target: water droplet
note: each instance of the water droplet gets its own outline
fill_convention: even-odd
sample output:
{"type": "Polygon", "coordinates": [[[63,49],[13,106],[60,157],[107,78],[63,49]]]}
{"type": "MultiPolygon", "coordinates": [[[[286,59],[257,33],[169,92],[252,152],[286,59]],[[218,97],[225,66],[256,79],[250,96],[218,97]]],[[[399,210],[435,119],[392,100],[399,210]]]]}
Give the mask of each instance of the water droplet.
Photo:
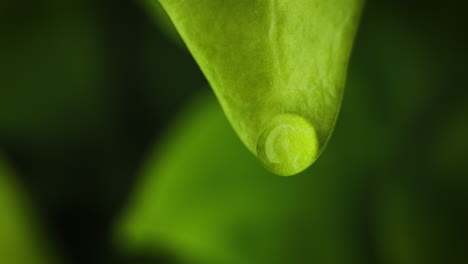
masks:
{"type": "Polygon", "coordinates": [[[257,152],[258,156],[265,167],[272,172],[278,175],[285,176],[290,176],[298,173],[304,170],[314,162],[318,155],[319,145],[315,129],[305,118],[295,114],[282,114],[275,117],[272,121],[261,134],[257,142],[257,152]]]}

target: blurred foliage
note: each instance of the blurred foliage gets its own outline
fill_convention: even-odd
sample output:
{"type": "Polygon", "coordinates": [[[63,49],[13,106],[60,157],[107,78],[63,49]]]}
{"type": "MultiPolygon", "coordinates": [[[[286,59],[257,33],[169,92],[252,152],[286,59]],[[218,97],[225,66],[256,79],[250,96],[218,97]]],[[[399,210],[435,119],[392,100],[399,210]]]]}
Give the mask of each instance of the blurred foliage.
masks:
{"type": "Polygon", "coordinates": [[[163,147],[149,159],[124,222],[121,227],[120,241],[131,249],[165,250],[181,259],[181,263],[348,263],[362,263],[356,239],[349,216],[353,214],[349,207],[349,198],[356,187],[352,182],[354,177],[340,178],[354,166],[348,163],[333,167],[333,159],[328,158],[301,176],[286,179],[269,174],[242,145],[225,118],[214,97],[210,96],[199,99],[184,111],[178,123],[169,130],[163,147]]]}
{"type": "Polygon", "coordinates": [[[24,194],[24,190],[18,184],[13,173],[6,163],[2,156],[0,156],[0,256],[2,263],[17,264],[49,264],[58,263],[56,257],[51,254],[51,249],[43,236],[43,232],[39,228],[39,220],[33,214],[28,199],[24,194]]]}
{"type": "Polygon", "coordinates": [[[116,262],[119,258],[109,243],[110,223],[118,211],[133,180],[133,175],[149,145],[160,129],[196,90],[191,85],[198,87],[205,85],[205,80],[190,57],[160,33],[138,1],[103,1],[85,0],[65,2],[54,0],[40,1],[26,0],[21,2],[6,0],[0,3],[0,146],[18,169],[20,179],[27,188],[36,208],[47,223],[52,227],[49,235],[59,241],[67,262],[90,263],[116,262]],[[173,78],[173,73],[179,70],[186,72],[183,78],[173,78]]]}
{"type": "Polygon", "coordinates": [[[171,40],[143,10],[140,2],[122,1],[6,1],[0,1],[0,146],[18,173],[3,169],[0,178],[0,262],[4,261],[3,252],[20,255],[19,264],[52,262],[38,222],[46,221],[48,241],[55,242],[65,263],[228,263],[236,260],[257,263],[350,263],[415,264],[468,263],[468,166],[466,162],[468,150],[468,91],[466,87],[467,36],[466,3],[458,1],[368,1],[355,48],[342,110],[328,150],[316,165],[297,177],[285,179],[268,174],[243,147],[225,119],[213,97],[199,91],[209,92],[203,76],[187,52],[171,40]],[[111,244],[115,232],[119,248],[111,244]],[[197,93],[199,98],[185,106],[197,93]],[[121,205],[126,205],[120,220],[121,205]]]}

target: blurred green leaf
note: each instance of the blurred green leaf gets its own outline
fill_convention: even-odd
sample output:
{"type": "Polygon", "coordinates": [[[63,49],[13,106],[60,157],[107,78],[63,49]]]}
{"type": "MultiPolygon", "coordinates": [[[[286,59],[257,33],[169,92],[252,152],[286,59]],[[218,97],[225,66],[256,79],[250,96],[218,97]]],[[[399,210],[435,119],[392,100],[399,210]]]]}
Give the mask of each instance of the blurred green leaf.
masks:
{"type": "Polygon", "coordinates": [[[58,263],[56,257],[52,253],[50,246],[45,239],[39,227],[39,221],[34,215],[32,208],[24,194],[24,190],[17,184],[15,176],[4,160],[0,155],[0,257],[1,263],[16,264],[49,264],[58,263]]]}
{"type": "MultiPolygon", "coordinates": [[[[124,215],[116,227],[117,239],[121,246],[131,253],[146,252],[150,254],[161,252],[179,257],[180,263],[226,263],[261,264],[308,263],[341,264],[362,263],[359,248],[353,229],[352,212],[349,199],[354,188],[351,183],[356,176],[346,172],[347,166],[334,166],[338,156],[333,160],[325,158],[306,174],[291,178],[273,177],[258,164],[237,139],[214,98],[202,97],[184,111],[180,119],[170,130],[161,147],[149,157],[138,185],[124,215]]],[[[339,164],[347,164],[341,160],[339,164]]]]}

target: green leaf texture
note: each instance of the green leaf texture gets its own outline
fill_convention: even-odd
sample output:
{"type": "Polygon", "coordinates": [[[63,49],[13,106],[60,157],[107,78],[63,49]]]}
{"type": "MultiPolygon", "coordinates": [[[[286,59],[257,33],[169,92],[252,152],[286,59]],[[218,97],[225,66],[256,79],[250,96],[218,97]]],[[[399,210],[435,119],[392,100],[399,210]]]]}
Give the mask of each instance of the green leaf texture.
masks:
{"type": "Polygon", "coordinates": [[[224,111],[238,135],[250,151],[259,157],[266,168],[279,175],[291,175],[301,172],[316,160],[326,145],[334,126],[340,107],[346,76],[348,61],[364,0],[302,0],[292,1],[246,0],[200,0],[196,1],[174,0],[159,0],[166,11],[191,52],[209,81],[224,111]]]}

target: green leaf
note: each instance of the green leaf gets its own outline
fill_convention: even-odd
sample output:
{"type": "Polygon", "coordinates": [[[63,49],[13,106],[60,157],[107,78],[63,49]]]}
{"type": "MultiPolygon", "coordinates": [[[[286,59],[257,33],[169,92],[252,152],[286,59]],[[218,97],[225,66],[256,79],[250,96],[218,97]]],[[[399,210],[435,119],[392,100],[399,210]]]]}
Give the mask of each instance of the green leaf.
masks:
{"type": "Polygon", "coordinates": [[[363,5],[363,0],[304,0],[292,1],[236,0],[225,1],[213,0],[201,0],[194,2],[179,0],[159,0],[212,86],[227,116],[238,135],[250,151],[258,156],[266,168],[279,175],[293,175],[305,169],[317,159],[328,141],[338,114],[343,92],[348,61],[361,10],[363,5]]]}
{"type": "Polygon", "coordinates": [[[353,210],[349,206],[353,183],[362,174],[351,171],[355,165],[353,159],[324,158],[305,175],[294,177],[272,177],[238,141],[214,98],[202,97],[181,113],[182,118],[168,132],[168,136],[162,140],[163,144],[149,158],[124,214],[117,226],[117,239],[121,246],[131,254],[138,255],[144,254],[176,256],[180,264],[230,264],[274,264],[297,263],[346,264],[363,263],[359,250],[359,240],[353,232],[353,210]]]}
{"type": "Polygon", "coordinates": [[[57,259],[51,253],[50,245],[46,242],[39,229],[38,221],[34,216],[22,189],[15,181],[13,172],[7,166],[0,154],[0,258],[2,263],[17,264],[50,264],[57,263],[57,259]]]}

